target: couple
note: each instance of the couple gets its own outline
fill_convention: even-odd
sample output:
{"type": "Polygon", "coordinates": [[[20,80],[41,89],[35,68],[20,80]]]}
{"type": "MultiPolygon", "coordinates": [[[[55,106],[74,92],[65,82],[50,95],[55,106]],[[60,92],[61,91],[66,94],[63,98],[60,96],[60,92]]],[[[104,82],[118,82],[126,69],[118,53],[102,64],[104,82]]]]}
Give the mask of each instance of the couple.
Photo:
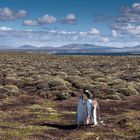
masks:
{"type": "Polygon", "coordinates": [[[88,90],[84,90],[84,94],[87,96],[87,100],[84,99],[83,93],[82,92],[80,98],[77,108],[77,124],[78,126],[82,124],[86,124],[93,123],[95,125],[97,125],[97,120],[100,120],[100,108],[98,103],[96,99],[94,99],[90,91],[88,90]]]}

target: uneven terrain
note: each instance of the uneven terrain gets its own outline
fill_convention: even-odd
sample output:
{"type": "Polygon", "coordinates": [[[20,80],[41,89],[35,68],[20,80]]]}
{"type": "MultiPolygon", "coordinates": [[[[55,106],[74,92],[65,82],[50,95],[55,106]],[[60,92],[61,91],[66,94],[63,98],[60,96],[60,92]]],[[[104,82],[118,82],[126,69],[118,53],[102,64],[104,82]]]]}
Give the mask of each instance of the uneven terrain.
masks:
{"type": "Polygon", "coordinates": [[[101,140],[140,140],[140,62],[140,58],[133,56],[60,56],[40,54],[24,53],[10,53],[0,53],[0,140],[44,140],[49,139],[60,140],[58,139],[67,140],[75,139],[84,140],[90,139],[101,140]],[[100,124],[94,127],[92,125],[84,126],[77,128],[76,123],[76,110],[79,94],[84,88],[89,89],[98,100],[101,107],[101,115],[105,125],[100,124]]]}

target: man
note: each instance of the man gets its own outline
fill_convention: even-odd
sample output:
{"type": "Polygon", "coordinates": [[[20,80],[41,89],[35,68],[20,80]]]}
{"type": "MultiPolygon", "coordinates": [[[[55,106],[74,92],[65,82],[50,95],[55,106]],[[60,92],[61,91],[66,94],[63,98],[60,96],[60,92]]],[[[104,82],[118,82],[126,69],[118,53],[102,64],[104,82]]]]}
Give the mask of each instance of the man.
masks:
{"type": "Polygon", "coordinates": [[[89,124],[91,120],[93,122],[95,126],[96,124],[97,126],[97,119],[100,120],[100,108],[98,103],[96,99],[94,98],[93,97],[93,96],[89,90],[84,90],[84,94],[86,95],[88,99],[87,100],[87,111],[88,115],[87,116],[86,123],[89,124]]]}
{"type": "Polygon", "coordinates": [[[87,117],[87,110],[86,103],[84,99],[83,95],[82,93],[79,99],[79,102],[77,106],[77,125],[80,126],[81,124],[85,124],[87,117]]]}

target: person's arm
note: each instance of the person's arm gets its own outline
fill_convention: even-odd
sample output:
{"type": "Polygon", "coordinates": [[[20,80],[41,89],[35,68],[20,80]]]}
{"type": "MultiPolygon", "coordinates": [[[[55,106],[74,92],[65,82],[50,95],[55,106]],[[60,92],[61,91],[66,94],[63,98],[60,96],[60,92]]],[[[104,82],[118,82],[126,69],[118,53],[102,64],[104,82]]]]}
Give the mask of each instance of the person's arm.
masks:
{"type": "Polygon", "coordinates": [[[96,108],[97,114],[97,120],[99,120],[100,122],[101,118],[101,113],[99,104],[97,100],[95,100],[97,99],[93,100],[93,106],[97,107],[96,108]]]}
{"type": "Polygon", "coordinates": [[[98,101],[97,104],[97,116],[98,116],[97,118],[100,122],[101,118],[101,112],[100,107],[98,101]]]}

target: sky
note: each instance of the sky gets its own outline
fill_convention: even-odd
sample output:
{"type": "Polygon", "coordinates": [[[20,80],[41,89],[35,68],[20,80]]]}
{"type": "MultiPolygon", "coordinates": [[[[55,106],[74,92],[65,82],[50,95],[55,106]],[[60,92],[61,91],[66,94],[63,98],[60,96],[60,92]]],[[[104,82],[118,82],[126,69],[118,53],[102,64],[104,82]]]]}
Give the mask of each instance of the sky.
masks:
{"type": "Polygon", "coordinates": [[[130,47],[140,45],[140,0],[23,0],[0,0],[0,45],[5,46],[9,46],[16,47],[24,45],[31,45],[39,47],[46,46],[58,47],[61,46],[74,43],[77,44],[91,44],[100,46],[117,47],[130,47]]]}

